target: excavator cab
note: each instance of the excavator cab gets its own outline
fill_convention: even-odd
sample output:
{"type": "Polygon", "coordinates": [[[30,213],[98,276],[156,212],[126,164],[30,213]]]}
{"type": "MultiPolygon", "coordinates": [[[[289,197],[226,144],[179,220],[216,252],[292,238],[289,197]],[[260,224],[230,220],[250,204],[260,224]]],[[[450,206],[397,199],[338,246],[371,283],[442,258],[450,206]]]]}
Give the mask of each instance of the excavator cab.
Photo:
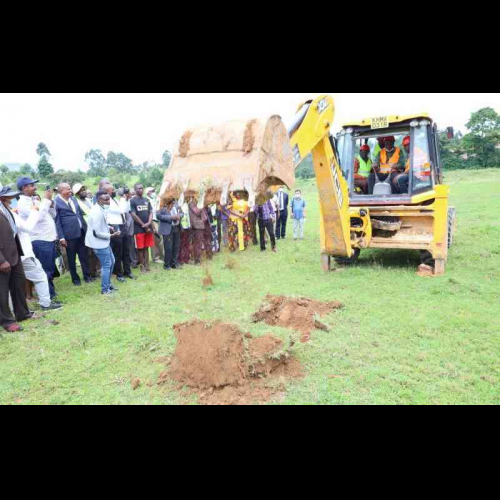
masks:
{"type": "Polygon", "coordinates": [[[345,178],[348,183],[351,200],[351,205],[402,205],[411,204],[414,196],[433,191],[436,186],[444,183],[441,167],[437,126],[427,114],[410,117],[384,117],[345,125],[337,138],[339,159],[345,178]],[[381,149],[386,138],[394,139],[394,164],[385,164],[381,149]],[[377,171],[372,167],[381,166],[377,171]]]}

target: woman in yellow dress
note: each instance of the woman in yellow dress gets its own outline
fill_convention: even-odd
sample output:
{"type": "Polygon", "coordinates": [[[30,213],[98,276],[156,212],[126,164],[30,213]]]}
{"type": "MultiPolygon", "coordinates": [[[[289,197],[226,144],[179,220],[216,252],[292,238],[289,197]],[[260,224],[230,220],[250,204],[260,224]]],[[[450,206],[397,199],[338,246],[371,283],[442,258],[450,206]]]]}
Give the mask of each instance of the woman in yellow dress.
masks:
{"type": "Polygon", "coordinates": [[[240,192],[236,192],[231,195],[232,203],[228,208],[230,216],[229,221],[228,235],[229,241],[229,248],[231,252],[235,252],[239,249],[241,251],[245,251],[249,244],[252,238],[251,231],[251,227],[249,221],[249,215],[250,207],[248,202],[245,198],[246,193],[240,192]]]}

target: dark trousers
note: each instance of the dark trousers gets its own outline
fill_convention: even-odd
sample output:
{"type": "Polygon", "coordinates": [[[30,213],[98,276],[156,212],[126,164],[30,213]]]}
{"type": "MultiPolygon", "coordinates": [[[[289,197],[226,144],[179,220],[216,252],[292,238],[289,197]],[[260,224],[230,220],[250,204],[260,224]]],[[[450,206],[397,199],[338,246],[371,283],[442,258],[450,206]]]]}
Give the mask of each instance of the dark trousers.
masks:
{"type": "Polygon", "coordinates": [[[135,242],[135,237],[133,236],[127,236],[126,239],[128,243],[129,253],[130,257],[131,265],[133,268],[137,268],[139,264],[139,261],[136,247],[135,242]]]}
{"type": "Polygon", "coordinates": [[[261,250],[264,251],[266,250],[266,243],[265,232],[267,229],[271,242],[272,249],[276,249],[276,239],[274,231],[274,225],[272,220],[265,221],[261,219],[259,219],[260,242],[261,250]]]}
{"type": "Polygon", "coordinates": [[[394,185],[397,192],[397,194],[408,194],[409,190],[409,184],[410,180],[409,178],[409,174],[399,174],[393,181],[393,187],[394,185]]]}
{"type": "Polygon", "coordinates": [[[34,241],[33,246],[34,253],[36,257],[40,262],[47,276],[48,280],[51,299],[54,299],[57,295],[55,290],[54,281],[53,281],[56,274],[56,261],[57,257],[56,242],[34,241]]]}
{"type": "Polygon", "coordinates": [[[82,282],[78,274],[76,266],[76,257],[78,256],[82,269],[85,282],[86,281],[90,280],[90,267],[89,263],[88,250],[85,244],[85,237],[83,234],[80,238],[67,241],[67,253],[69,269],[71,274],[72,280],[74,284],[82,282]]]}
{"type": "Polygon", "coordinates": [[[9,273],[0,272],[0,325],[5,328],[19,321],[23,321],[29,318],[30,313],[26,299],[26,280],[21,260],[17,265],[13,267],[9,273]],[[9,304],[9,292],[11,295],[14,308],[15,319],[13,316],[9,304]]]}
{"type": "Polygon", "coordinates": [[[276,238],[279,239],[285,239],[286,237],[286,233],[288,217],[288,212],[289,211],[285,210],[279,212],[279,216],[276,223],[276,238]]]}
{"type": "Polygon", "coordinates": [[[123,237],[111,238],[111,248],[113,252],[115,259],[115,265],[112,273],[121,279],[124,275],[128,277],[131,273],[130,249],[129,245],[128,236],[123,237]]]}
{"type": "Polygon", "coordinates": [[[178,267],[179,263],[179,258],[181,243],[181,235],[179,226],[173,227],[170,236],[163,236],[164,250],[165,257],[164,264],[164,268],[170,268],[174,269],[178,267]]]}
{"type": "Polygon", "coordinates": [[[95,254],[92,249],[88,248],[87,249],[89,260],[89,268],[92,279],[93,278],[97,277],[98,273],[100,269],[100,264],[99,260],[95,254]]]}
{"type": "Polygon", "coordinates": [[[252,237],[252,241],[254,246],[257,246],[259,243],[257,236],[257,214],[254,212],[250,212],[248,218],[251,230],[252,237]]]}

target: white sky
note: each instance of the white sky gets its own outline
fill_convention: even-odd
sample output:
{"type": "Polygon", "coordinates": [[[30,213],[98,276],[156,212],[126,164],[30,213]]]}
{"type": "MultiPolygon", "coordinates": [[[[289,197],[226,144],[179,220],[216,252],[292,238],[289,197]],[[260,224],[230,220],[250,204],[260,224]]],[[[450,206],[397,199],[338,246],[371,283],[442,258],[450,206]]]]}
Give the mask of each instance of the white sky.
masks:
{"type": "MultiPolygon", "coordinates": [[[[85,168],[84,154],[91,149],[101,149],[105,154],[110,150],[124,153],[137,164],[147,161],[161,162],[162,153],[180,139],[185,130],[192,126],[241,119],[249,119],[277,114],[281,115],[287,125],[291,122],[299,104],[321,93],[0,93],[0,163],[29,163],[34,166],[39,161],[35,151],[39,142],[46,142],[51,152],[55,170],[85,168]]],[[[483,107],[491,106],[500,112],[500,93],[331,93],[336,100],[337,114],[333,130],[337,131],[343,122],[375,116],[429,112],[442,128],[449,126],[464,130],[471,113],[483,107]]]]}

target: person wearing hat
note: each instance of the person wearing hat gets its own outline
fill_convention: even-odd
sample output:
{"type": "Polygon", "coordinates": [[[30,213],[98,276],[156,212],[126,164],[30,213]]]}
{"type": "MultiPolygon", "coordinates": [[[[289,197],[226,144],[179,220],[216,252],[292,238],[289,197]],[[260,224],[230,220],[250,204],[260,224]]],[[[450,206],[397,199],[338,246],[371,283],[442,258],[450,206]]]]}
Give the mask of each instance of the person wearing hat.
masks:
{"type": "Polygon", "coordinates": [[[23,252],[19,236],[19,230],[15,222],[14,216],[10,209],[10,203],[21,193],[13,191],[9,187],[5,187],[0,190],[0,315],[0,324],[8,333],[15,333],[22,330],[18,323],[32,318],[34,314],[29,310],[26,298],[26,279],[21,259],[23,252]],[[9,294],[12,298],[15,318],[12,314],[9,304],[9,294]]]}
{"type": "Polygon", "coordinates": [[[372,162],[376,160],[380,153],[385,147],[385,137],[380,137],[377,139],[377,143],[373,149],[372,156],[372,162]]]}
{"type": "Polygon", "coordinates": [[[395,147],[396,139],[394,136],[389,136],[385,138],[385,147],[383,148],[373,164],[373,168],[374,172],[369,176],[369,194],[373,194],[374,188],[377,181],[382,182],[386,181],[391,176],[391,186],[394,177],[399,173],[404,172],[405,166],[405,159],[400,147],[395,147]]]}
{"type": "Polygon", "coordinates": [[[397,194],[407,194],[409,190],[409,177],[411,161],[410,157],[411,151],[411,136],[406,136],[403,141],[403,145],[407,156],[404,172],[400,172],[394,177],[393,182],[394,189],[397,194]]]}
{"type": "MultiPolygon", "coordinates": [[[[62,304],[51,300],[47,275],[44,271],[42,266],[34,254],[30,236],[31,232],[38,222],[40,214],[40,206],[33,205],[29,219],[25,221],[13,210],[13,214],[15,222],[18,228],[18,234],[22,249],[24,255],[21,258],[26,278],[30,284],[34,285],[38,296],[39,302],[42,312],[48,312],[62,309],[62,304]]],[[[42,203],[48,203],[45,199],[42,203]]]]}
{"type": "Polygon", "coordinates": [[[55,205],[52,199],[52,193],[50,189],[46,191],[44,199],[49,201],[41,205],[35,198],[37,195],[37,188],[38,180],[34,180],[28,177],[20,177],[17,182],[18,191],[22,193],[19,199],[17,210],[21,218],[25,220],[29,219],[33,205],[40,207],[40,216],[38,222],[31,232],[30,235],[35,256],[40,262],[48,278],[51,298],[53,301],[57,296],[54,283],[54,279],[57,274],[56,262],[57,258],[57,247],[58,235],[55,221],[56,215],[55,205]]]}
{"type": "Polygon", "coordinates": [[[373,166],[372,161],[370,157],[370,146],[366,144],[361,146],[360,155],[356,157],[355,162],[355,187],[362,190],[363,194],[368,195],[368,180],[372,171],[373,166]]]}

